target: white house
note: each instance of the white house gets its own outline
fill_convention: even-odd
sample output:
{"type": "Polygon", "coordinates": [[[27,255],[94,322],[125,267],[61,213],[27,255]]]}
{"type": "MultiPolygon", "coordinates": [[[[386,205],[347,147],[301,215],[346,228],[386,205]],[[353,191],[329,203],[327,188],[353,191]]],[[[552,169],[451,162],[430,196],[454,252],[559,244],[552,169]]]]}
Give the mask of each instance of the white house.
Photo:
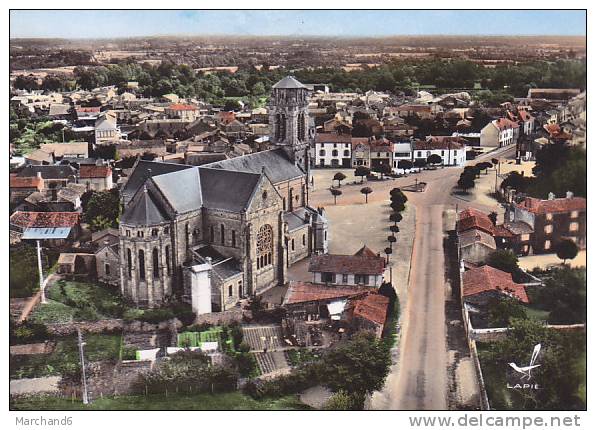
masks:
{"type": "Polygon", "coordinates": [[[428,136],[426,140],[418,140],[414,142],[413,149],[413,160],[427,160],[429,156],[435,154],[441,156],[443,166],[454,166],[461,167],[465,165],[466,159],[466,141],[460,137],[448,136],[428,136]]]}
{"type": "Polygon", "coordinates": [[[400,160],[405,160],[412,161],[413,158],[412,145],[410,142],[403,142],[401,143],[393,143],[392,154],[392,165],[393,171],[399,173],[398,170],[400,171],[403,169],[398,169],[398,164],[400,160]]]}
{"type": "Polygon", "coordinates": [[[95,123],[95,144],[108,144],[112,142],[120,140],[122,137],[121,131],[117,125],[117,121],[115,116],[110,113],[105,113],[98,118],[95,123]]]}
{"type": "Polygon", "coordinates": [[[519,135],[519,124],[506,118],[500,118],[490,122],[481,130],[480,137],[480,146],[487,147],[500,147],[515,144],[519,135]]]}
{"type": "Polygon", "coordinates": [[[318,133],[315,138],[315,165],[318,167],[344,167],[349,168],[351,165],[352,152],[351,154],[351,136],[347,134],[327,133],[318,133]]]}

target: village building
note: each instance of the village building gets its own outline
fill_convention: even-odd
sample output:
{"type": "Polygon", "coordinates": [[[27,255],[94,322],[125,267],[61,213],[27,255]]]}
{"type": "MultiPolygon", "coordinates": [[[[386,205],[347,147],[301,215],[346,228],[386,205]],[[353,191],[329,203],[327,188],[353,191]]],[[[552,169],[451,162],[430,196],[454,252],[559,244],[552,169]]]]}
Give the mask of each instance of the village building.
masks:
{"type": "Polygon", "coordinates": [[[112,174],[112,170],[109,165],[105,165],[102,161],[98,160],[96,165],[81,165],[79,169],[79,183],[85,185],[88,191],[103,191],[113,188],[112,174]]]}
{"type": "Polygon", "coordinates": [[[519,136],[519,124],[507,118],[500,118],[490,122],[481,130],[480,137],[480,146],[485,147],[501,147],[516,144],[519,136]]]}
{"type": "Polygon", "coordinates": [[[415,140],[413,143],[413,153],[414,160],[427,160],[431,155],[435,154],[441,157],[443,166],[456,166],[461,167],[465,165],[466,159],[466,142],[464,138],[453,136],[428,136],[426,140],[415,140]]]}
{"type": "Polygon", "coordinates": [[[316,283],[372,287],[379,288],[382,283],[386,264],[385,259],[373,251],[369,247],[364,246],[353,255],[324,254],[312,256],[309,265],[309,270],[313,275],[313,282],[316,283]]]}
{"type": "Polygon", "coordinates": [[[307,108],[308,90],[292,77],[286,77],[275,85],[269,107],[273,149],[196,167],[166,163],[138,161],[122,191],[124,210],[120,220],[120,243],[121,289],[123,294],[142,307],[155,307],[172,295],[177,295],[192,303],[193,308],[198,314],[229,308],[246,296],[259,293],[287,281],[287,268],[296,259],[310,254],[327,252],[327,221],[323,210],[308,207],[308,184],[309,172],[308,147],[314,135],[309,128],[307,108]],[[233,300],[228,300],[231,285],[233,300]]]}
{"type": "Polygon", "coordinates": [[[315,139],[315,166],[320,167],[350,167],[352,160],[352,150],[351,137],[349,134],[327,133],[317,133],[315,139]]]}

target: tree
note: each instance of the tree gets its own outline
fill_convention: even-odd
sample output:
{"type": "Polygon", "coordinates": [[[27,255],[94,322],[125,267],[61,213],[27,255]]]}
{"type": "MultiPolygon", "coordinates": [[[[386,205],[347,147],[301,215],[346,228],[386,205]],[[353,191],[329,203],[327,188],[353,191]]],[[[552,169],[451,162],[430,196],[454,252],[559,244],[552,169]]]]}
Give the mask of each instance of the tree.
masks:
{"type": "Polygon", "coordinates": [[[467,193],[469,189],[474,187],[475,183],[474,178],[470,175],[468,175],[462,174],[459,179],[457,183],[458,187],[467,193]]]}
{"type": "Polygon", "coordinates": [[[571,269],[568,265],[561,268],[552,270],[551,275],[544,283],[543,287],[537,290],[537,296],[534,302],[543,309],[550,311],[548,319],[549,323],[554,324],[562,324],[585,323],[587,315],[586,286],[586,273],[585,269],[571,269]]]}
{"type": "Polygon", "coordinates": [[[341,172],[337,172],[333,177],[333,180],[338,182],[339,187],[341,187],[341,181],[345,180],[346,179],[346,175],[345,174],[341,172]]]}
{"type": "Polygon", "coordinates": [[[342,195],[342,191],[338,189],[332,188],[331,187],[330,191],[334,198],[334,204],[337,204],[337,197],[341,195],[342,195]]]}
{"type": "Polygon", "coordinates": [[[385,255],[386,253],[386,258],[387,264],[389,261],[389,257],[392,253],[392,249],[391,247],[386,247],[384,250],[385,255]]]}
{"type": "Polygon", "coordinates": [[[441,164],[443,161],[441,157],[437,154],[431,154],[431,155],[427,157],[426,162],[429,164],[434,165],[441,164]]]}
{"type": "Polygon", "coordinates": [[[380,164],[374,168],[373,169],[375,172],[380,173],[382,180],[384,177],[384,175],[389,175],[391,172],[391,167],[387,164],[380,164]]]}
{"type": "Polygon", "coordinates": [[[83,220],[90,224],[91,231],[98,231],[107,226],[117,227],[120,214],[120,206],[119,193],[117,189],[103,191],[90,193],[87,203],[83,207],[84,211],[83,216],[83,220]]]}
{"type": "Polygon", "coordinates": [[[514,275],[519,271],[518,260],[517,256],[511,251],[503,249],[498,250],[494,251],[489,255],[487,259],[486,264],[495,268],[514,275]]]}
{"type": "Polygon", "coordinates": [[[399,201],[394,201],[396,202],[392,202],[390,206],[394,212],[398,213],[404,211],[405,209],[405,205],[404,203],[399,201]]]}
{"type": "Polygon", "coordinates": [[[578,248],[575,242],[569,239],[563,239],[557,244],[555,249],[557,257],[563,260],[563,264],[565,264],[567,259],[572,259],[576,257],[578,253],[578,248]]]}
{"type": "Polygon", "coordinates": [[[488,316],[490,327],[508,327],[513,320],[514,319],[526,319],[527,317],[525,307],[516,299],[509,297],[496,297],[489,300],[488,307],[488,316]]]}
{"type": "Polygon", "coordinates": [[[9,249],[9,269],[10,273],[9,280],[9,287],[10,297],[29,297],[39,289],[39,280],[37,266],[37,256],[35,247],[22,242],[22,243],[9,249]]]}
{"type": "Polygon", "coordinates": [[[391,214],[389,218],[391,222],[394,222],[394,225],[397,225],[397,223],[401,222],[402,218],[403,219],[402,215],[398,212],[395,212],[391,214]]]}
{"type": "Polygon", "coordinates": [[[357,399],[358,409],[362,408],[365,396],[382,388],[391,363],[391,359],[387,347],[370,333],[364,332],[356,335],[346,343],[330,350],[323,358],[322,368],[323,384],[335,392],[343,391],[357,399]]]}
{"type": "Polygon", "coordinates": [[[414,164],[409,160],[399,160],[397,166],[399,169],[408,170],[412,168],[414,164]]]}
{"type": "Polygon", "coordinates": [[[397,225],[393,225],[391,226],[390,227],[390,231],[395,234],[396,233],[398,233],[400,231],[398,226],[397,225]]]}
{"type": "Polygon", "coordinates": [[[427,164],[427,163],[426,159],[416,159],[414,162],[414,166],[418,168],[424,168],[427,164]]]}
{"type": "Polygon", "coordinates": [[[353,410],[359,410],[360,408],[356,401],[355,403],[355,398],[346,392],[342,390],[340,390],[329,398],[324,405],[323,409],[326,410],[342,411],[353,410]]]}
{"type": "MultiPolygon", "coordinates": [[[[398,298],[397,294],[392,284],[388,282],[383,282],[379,288],[378,292],[379,294],[389,298],[390,302],[390,311],[393,312],[396,303],[398,298]]],[[[390,247],[389,250],[391,250],[390,247]]]]}
{"type": "Polygon", "coordinates": [[[363,179],[366,175],[367,178],[370,174],[370,169],[364,166],[357,166],[354,174],[356,176],[361,177],[361,183],[363,183],[363,179]]]}
{"type": "Polygon", "coordinates": [[[394,242],[395,243],[397,241],[396,237],[393,235],[391,235],[387,237],[388,242],[390,243],[390,247],[392,248],[394,242]]]}
{"type": "Polygon", "coordinates": [[[393,188],[390,192],[390,198],[392,202],[401,202],[405,204],[408,200],[407,197],[400,188],[393,188]]]}
{"type": "Polygon", "coordinates": [[[365,187],[361,189],[360,192],[365,195],[365,202],[368,203],[368,195],[372,193],[373,192],[372,188],[368,187],[365,187]]]}

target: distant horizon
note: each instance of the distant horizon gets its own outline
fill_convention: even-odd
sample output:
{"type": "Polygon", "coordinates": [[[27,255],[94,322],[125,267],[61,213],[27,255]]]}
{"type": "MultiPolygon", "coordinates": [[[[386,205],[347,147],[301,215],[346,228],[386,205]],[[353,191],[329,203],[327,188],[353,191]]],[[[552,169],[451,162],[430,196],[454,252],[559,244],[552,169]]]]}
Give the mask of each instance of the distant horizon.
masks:
{"type": "Polygon", "coordinates": [[[582,10],[365,10],[118,10],[11,10],[10,15],[10,39],[108,40],[147,37],[227,37],[334,38],[351,39],[401,37],[509,37],[586,37],[586,12],[582,10]]]}

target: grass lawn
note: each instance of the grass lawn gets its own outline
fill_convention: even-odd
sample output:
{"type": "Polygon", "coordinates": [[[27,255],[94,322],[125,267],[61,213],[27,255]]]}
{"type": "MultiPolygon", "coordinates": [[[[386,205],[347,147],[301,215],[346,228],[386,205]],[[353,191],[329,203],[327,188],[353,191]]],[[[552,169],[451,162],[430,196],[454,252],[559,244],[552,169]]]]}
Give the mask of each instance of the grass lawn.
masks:
{"type": "MultiPolygon", "coordinates": [[[[28,356],[10,356],[10,378],[27,378],[58,375],[78,370],[79,366],[79,357],[77,341],[75,336],[70,336],[61,338],[56,341],[56,346],[53,352],[49,354],[34,355],[28,356]]],[[[88,334],[84,336],[86,341],[85,350],[85,357],[89,362],[103,360],[118,359],[119,355],[121,340],[121,334],[88,334]]]]}
{"type": "Polygon", "coordinates": [[[86,406],[79,401],[46,396],[36,396],[11,400],[10,406],[12,410],[309,410],[308,406],[300,402],[297,395],[286,396],[278,399],[271,399],[255,400],[250,397],[238,392],[216,394],[176,395],[121,396],[94,400],[90,405],[86,406]]]}
{"type": "Polygon", "coordinates": [[[32,314],[31,319],[36,322],[49,323],[60,323],[83,320],[90,321],[106,318],[120,318],[127,308],[119,294],[110,288],[90,283],[60,280],[48,290],[48,303],[39,305],[32,314]]]}

